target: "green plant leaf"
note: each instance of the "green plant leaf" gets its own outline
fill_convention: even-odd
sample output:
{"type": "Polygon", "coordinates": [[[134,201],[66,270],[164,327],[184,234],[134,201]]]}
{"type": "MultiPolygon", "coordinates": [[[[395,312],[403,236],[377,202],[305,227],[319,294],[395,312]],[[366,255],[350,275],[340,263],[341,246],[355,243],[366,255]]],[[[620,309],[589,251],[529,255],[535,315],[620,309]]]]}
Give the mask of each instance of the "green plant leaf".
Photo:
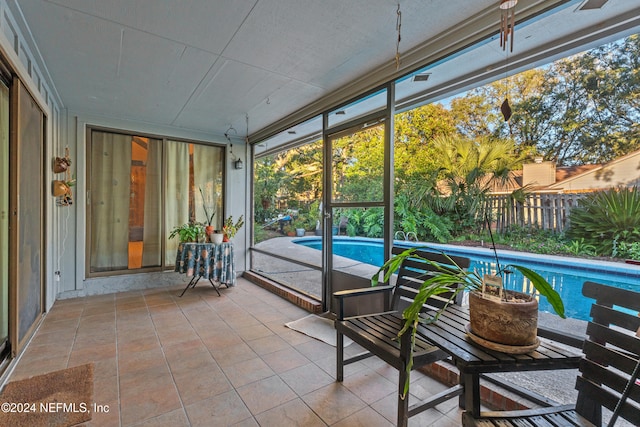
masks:
{"type": "Polygon", "coordinates": [[[517,269],[524,276],[528,278],[539,293],[546,298],[553,308],[556,313],[562,318],[566,318],[564,306],[563,302],[560,296],[544,278],[534,271],[523,266],[511,264],[507,266],[517,269]]]}

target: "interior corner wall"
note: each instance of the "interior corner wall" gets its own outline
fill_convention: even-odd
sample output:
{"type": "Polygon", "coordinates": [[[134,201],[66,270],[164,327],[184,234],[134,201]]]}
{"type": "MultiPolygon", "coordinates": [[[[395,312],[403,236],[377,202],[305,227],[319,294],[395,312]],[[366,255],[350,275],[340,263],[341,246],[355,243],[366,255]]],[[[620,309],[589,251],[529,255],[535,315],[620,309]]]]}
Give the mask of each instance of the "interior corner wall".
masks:
{"type": "MultiPolygon", "coordinates": [[[[45,147],[45,159],[51,163],[56,156],[63,156],[67,147],[73,163],[72,172],[76,175],[77,183],[73,189],[74,201],[72,206],[58,207],[53,196],[45,194],[46,205],[45,234],[45,310],[49,310],[57,298],[63,298],[144,288],[152,284],[156,286],[173,283],[185,279],[174,273],[146,273],[114,276],[97,279],[87,279],[85,270],[86,190],[86,127],[90,125],[220,144],[226,142],[222,136],[215,136],[201,132],[107,118],[69,111],[64,106],[27,24],[23,19],[17,0],[0,0],[0,52],[9,66],[26,86],[46,116],[45,147]]],[[[248,190],[250,183],[247,148],[243,139],[233,138],[233,156],[229,143],[227,147],[225,190],[226,199],[225,216],[232,215],[236,218],[243,214],[248,221],[251,210],[248,190]],[[233,162],[240,158],[246,166],[242,169],[235,169],[233,162]]],[[[246,252],[249,242],[248,223],[234,238],[235,247],[236,269],[238,276],[246,269],[246,252]]],[[[50,183],[55,177],[51,167],[45,166],[45,182],[50,183]]]]}
{"type": "MultiPolygon", "coordinates": [[[[206,133],[105,117],[69,110],[65,124],[65,130],[69,144],[73,146],[75,151],[77,182],[74,191],[74,205],[77,210],[75,225],[73,248],[74,260],[74,281],[61,280],[58,298],[67,298],[143,289],[173,285],[186,285],[185,277],[172,271],[145,273],[122,274],[104,277],[88,278],[85,268],[88,251],[84,237],[87,226],[86,207],[87,155],[87,127],[100,127],[150,135],[160,135],[172,138],[215,143],[220,144],[225,142],[224,138],[220,138],[206,133]]],[[[241,159],[247,166],[247,150],[244,141],[239,139],[232,139],[233,151],[228,143],[226,147],[225,184],[225,216],[232,215],[237,219],[241,214],[247,219],[248,205],[248,172],[246,166],[241,169],[235,169],[234,160],[241,159]]],[[[247,225],[234,238],[234,249],[236,272],[239,277],[246,268],[247,225]]]]}

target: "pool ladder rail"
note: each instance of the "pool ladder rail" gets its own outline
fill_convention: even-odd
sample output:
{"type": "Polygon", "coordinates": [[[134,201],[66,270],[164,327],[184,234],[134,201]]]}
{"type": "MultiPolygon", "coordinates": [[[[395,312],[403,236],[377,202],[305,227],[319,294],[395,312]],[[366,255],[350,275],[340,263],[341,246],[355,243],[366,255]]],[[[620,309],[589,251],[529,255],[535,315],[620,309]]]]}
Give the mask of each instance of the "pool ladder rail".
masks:
{"type": "Polygon", "coordinates": [[[406,233],[401,230],[399,230],[395,232],[394,236],[394,240],[399,240],[412,241],[416,242],[418,241],[416,233],[411,231],[406,233]],[[402,236],[402,239],[398,239],[398,235],[402,236]],[[411,238],[413,235],[413,241],[411,238]]]}

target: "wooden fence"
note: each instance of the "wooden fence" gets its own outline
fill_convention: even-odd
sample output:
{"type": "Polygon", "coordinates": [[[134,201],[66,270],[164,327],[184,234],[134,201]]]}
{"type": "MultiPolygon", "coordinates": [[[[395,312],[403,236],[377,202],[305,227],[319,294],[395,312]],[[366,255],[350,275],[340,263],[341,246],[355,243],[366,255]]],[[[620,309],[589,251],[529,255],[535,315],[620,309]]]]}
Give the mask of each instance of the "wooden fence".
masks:
{"type": "Polygon", "coordinates": [[[566,194],[528,194],[524,203],[518,202],[508,195],[493,195],[488,197],[486,207],[491,214],[495,230],[501,232],[512,226],[530,227],[557,232],[562,232],[568,227],[570,210],[577,205],[578,201],[585,197],[586,193],[568,193],[566,194]]]}

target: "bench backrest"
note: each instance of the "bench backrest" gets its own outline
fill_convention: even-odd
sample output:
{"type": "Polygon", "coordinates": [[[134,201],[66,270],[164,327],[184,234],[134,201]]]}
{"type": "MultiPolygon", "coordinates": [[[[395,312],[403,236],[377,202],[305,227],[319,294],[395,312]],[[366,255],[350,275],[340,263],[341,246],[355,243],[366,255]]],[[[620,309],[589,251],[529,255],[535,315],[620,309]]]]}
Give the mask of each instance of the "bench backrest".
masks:
{"type": "Polygon", "coordinates": [[[621,406],[619,414],[621,418],[637,423],[640,419],[640,384],[636,381],[631,381],[631,375],[637,368],[640,352],[640,338],[635,334],[640,333],[640,293],[591,282],[585,282],[582,292],[586,297],[595,299],[590,314],[592,318],[587,327],[587,336],[583,348],[584,356],[580,366],[580,374],[577,379],[576,388],[579,393],[576,409],[578,413],[597,425],[601,424],[601,405],[613,411],[620,400],[625,389],[630,383],[629,396],[621,406]]]}
{"type": "MultiPolygon", "coordinates": [[[[433,266],[416,257],[406,258],[399,268],[391,303],[391,308],[395,310],[403,310],[412,303],[419,287],[430,275],[437,274],[437,269],[433,266]]],[[[442,265],[452,265],[451,260],[464,269],[468,269],[470,262],[469,258],[457,256],[446,256],[441,252],[425,249],[417,249],[415,254],[423,258],[428,259],[442,265]]],[[[452,291],[429,299],[425,308],[441,308],[450,301],[454,293],[452,288],[452,291]]],[[[394,256],[408,249],[401,247],[393,247],[392,250],[394,256]]],[[[459,305],[463,295],[460,291],[456,296],[453,302],[459,305]]]]}

